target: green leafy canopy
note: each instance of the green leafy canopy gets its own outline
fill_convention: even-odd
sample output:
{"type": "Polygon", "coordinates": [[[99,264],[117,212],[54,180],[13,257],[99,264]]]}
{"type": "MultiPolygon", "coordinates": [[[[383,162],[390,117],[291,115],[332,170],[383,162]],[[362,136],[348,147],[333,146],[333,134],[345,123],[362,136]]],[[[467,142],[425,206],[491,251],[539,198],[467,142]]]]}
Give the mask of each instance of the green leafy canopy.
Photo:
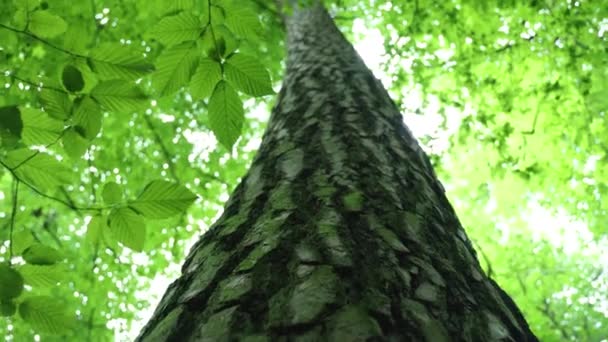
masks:
{"type": "MultiPolygon", "coordinates": [[[[196,0],[70,1],[4,0],[0,12],[0,313],[0,335],[16,341],[33,339],[83,341],[132,340],[139,313],[157,299],[140,295],[161,278],[173,278],[194,240],[215,221],[230,192],[245,173],[262,136],[275,89],[285,68],[285,31],[276,1],[244,0],[196,0]]],[[[428,154],[486,270],[515,300],[541,340],[599,341],[605,338],[607,278],[601,259],[606,248],[607,196],[608,105],[606,37],[607,1],[483,1],[459,0],[454,2],[325,0],[336,23],[351,41],[365,44],[355,46],[403,112],[404,119],[428,154]]],[[[336,199],[339,205],[354,213],[370,204],[354,191],[336,199]]],[[[398,250],[408,247],[384,230],[380,236],[398,250]]],[[[424,226],[423,218],[405,215],[412,226],[424,226]]],[[[333,191],[335,185],[328,183],[320,191],[333,191]]]]}

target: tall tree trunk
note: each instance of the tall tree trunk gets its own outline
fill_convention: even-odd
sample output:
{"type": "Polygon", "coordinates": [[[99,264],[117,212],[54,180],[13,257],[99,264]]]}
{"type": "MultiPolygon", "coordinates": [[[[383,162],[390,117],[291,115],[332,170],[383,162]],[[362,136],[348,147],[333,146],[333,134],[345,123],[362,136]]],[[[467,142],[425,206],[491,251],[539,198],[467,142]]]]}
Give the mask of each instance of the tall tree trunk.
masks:
{"type": "Polygon", "coordinates": [[[514,303],[481,269],[473,249],[425,155],[402,121],[402,116],[378,80],[373,76],[321,6],[298,11],[288,20],[288,60],[285,81],[259,151],[247,175],[234,191],[222,216],[192,249],[183,266],[183,275],[169,287],[151,319],[139,336],[140,341],[211,341],[234,340],[261,341],[278,340],[319,341],[324,340],[347,341],[378,340],[413,341],[533,341],[537,340],[514,303]]]}

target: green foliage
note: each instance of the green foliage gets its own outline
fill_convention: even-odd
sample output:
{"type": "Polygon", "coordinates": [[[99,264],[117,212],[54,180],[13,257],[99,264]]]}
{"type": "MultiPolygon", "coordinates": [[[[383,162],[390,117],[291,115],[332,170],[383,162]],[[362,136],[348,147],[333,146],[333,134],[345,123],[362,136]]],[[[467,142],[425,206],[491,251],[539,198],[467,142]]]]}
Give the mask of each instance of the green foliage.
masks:
{"type": "Polygon", "coordinates": [[[84,79],[82,74],[79,69],[74,66],[70,65],[66,65],[63,70],[62,75],[62,82],[66,90],[70,92],[76,92],[81,91],[84,87],[84,79]]]}
{"type": "Polygon", "coordinates": [[[0,107],[0,140],[1,146],[10,146],[14,145],[18,141],[22,134],[23,128],[23,121],[21,117],[20,112],[17,106],[10,106],[6,107],[0,107]]]}
{"type": "Polygon", "coordinates": [[[12,301],[8,300],[4,300],[0,301],[0,316],[8,317],[14,315],[16,312],[17,308],[16,304],[12,301]]]}
{"type": "Polygon", "coordinates": [[[145,217],[156,219],[161,219],[170,217],[182,213],[196,200],[197,196],[193,194],[186,188],[178,184],[173,183],[161,180],[151,182],[145,187],[140,195],[134,200],[129,202],[129,207],[133,209],[145,217]]]}
{"type": "Polygon", "coordinates": [[[23,148],[10,151],[1,160],[14,174],[17,177],[23,182],[40,189],[48,189],[63,185],[71,184],[73,178],[73,174],[69,168],[54,157],[48,154],[34,151],[23,148]]]}
{"type": "Polygon", "coordinates": [[[48,296],[33,296],[25,299],[19,304],[19,315],[37,331],[55,334],[64,333],[73,326],[74,321],[68,309],[61,300],[48,296]]]}
{"type": "Polygon", "coordinates": [[[196,100],[202,100],[208,98],[212,93],[215,87],[222,79],[222,71],[221,64],[210,58],[204,57],[200,59],[198,67],[192,78],[190,85],[191,93],[192,97],[196,100]]]}
{"type": "Polygon", "coordinates": [[[46,113],[53,118],[61,120],[65,120],[71,115],[71,111],[72,103],[69,98],[68,94],[61,91],[57,91],[52,89],[42,89],[40,93],[40,100],[46,113]]]}
{"type": "Polygon", "coordinates": [[[143,217],[131,209],[126,207],[118,207],[111,211],[108,217],[108,224],[111,235],[115,240],[136,251],[142,251],[144,246],[146,233],[146,226],[143,217]]]}
{"type": "Polygon", "coordinates": [[[238,53],[235,53],[226,59],[225,66],[224,64],[226,79],[233,84],[235,88],[251,96],[261,96],[275,93],[272,89],[269,75],[265,68],[253,57],[238,53]]]}
{"type": "Polygon", "coordinates": [[[59,283],[63,282],[67,277],[67,272],[64,265],[59,264],[53,265],[44,265],[26,264],[18,267],[18,270],[23,277],[25,284],[29,285],[36,288],[46,288],[55,286],[59,283]]]}
{"type": "Polygon", "coordinates": [[[55,249],[51,247],[38,243],[34,243],[28,247],[22,252],[22,256],[26,263],[36,265],[51,265],[55,264],[61,260],[62,258],[61,254],[55,249]]]}
{"type": "Polygon", "coordinates": [[[101,242],[103,237],[104,231],[108,230],[107,225],[107,219],[101,215],[97,215],[92,217],[87,227],[86,237],[86,241],[94,246],[96,246],[101,242]]]}
{"type": "Polygon", "coordinates": [[[102,122],[102,112],[100,107],[94,98],[86,96],[80,99],[75,105],[73,117],[73,123],[76,133],[89,140],[93,140],[101,130],[102,122]]]}
{"type": "MultiPolygon", "coordinates": [[[[283,71],[284,33],[273,2],[229,0],[66,1],[4,0],[0,17],[0,243],[0,297],[0,315],[10,316],[11,330],[2,320],[0,334],[18,341],[31,339],[37,334],[45,341],[130,340],[142,318],[137,313],[149,308],[153,299],[137,297],[160,274],[172,279],[192,240],[214,221],[228,193],[244,173],[265,126],[259,110],[283,71]],[[127,323],[111,329],[108,321],[127,323]]],[[[362,37],[353,27],[377,29],[384,38],[386,79],[379,74],[431,158],[487,272],[512,294],[541,340],[602,340],[608,321],[605,310],[607,278],[600,259],[606,243],[608,173],[606,166],[608,102],[606,44],[606,1],[550,2],[411,1],[373,2],[327,0],[339,26],[355,41],[362,37]],[[417,121],[433,122],[432,130],[418,127],[417,121]]],[[[359,211],[365,200],[355,192],[343,196],[343,206],[359,211]]],[[[382,231],[383,239],[398,242],[382,231]]]]}
{"type": "Polygon", "coordinates": [[[89,145],[88,141],[81,134],[82,130],[78,130],[78,126],[67,128],[63,133],[62,142],[65,151],[68,156],[74,159],[80,159],[87,149],[89,145]]]}
{"type": "Polygon", "coordinates": [[[199,59],[199,52],[194,42],[184,42],[182,44],[165,49],[162,55],[158,57],[156,67],[157,71],[153,77],[153,81],[160,96],[172,94],[187,84],[195,70],[199,59]]]}
{"type": "Polygon", "coordinates": [[[258,39],[259,34],[263,31],[259,21],[258,14],[251,8],[245,4],[239,2],[233,1],[226,11],[225,25],[229,30],[242,37],[253,40],[258,39]]]}
{"type": "Polygon", "coordinates": [[[40,37],[47,38],[52,38],[57,36],[65,32],[67,28],[67,23],[60,17],[48,11],[42,10],[37,10],[28,14],[28,20],[27,24],[29,31],[36,35],[40,37]]]}
{"type": "Polygon", "coordinates": [[[61,135],[63,128],[63,124],[62,122],[52,118],[42,111],[32,108],[20,108],[21,118],[23,125],[23,130],[21,136],[23,143],[30,145],[47,145],[57,140],[61,135]]]}
{"type": "Polygon", "coordinates": [[[106,42],[92,48],[87,59],[88,64],[95,73],[97,77],[103,80],[111,80],[115,79],[130,80],[134,80],[144,76],[154,70],[153,65],[148,62],[142,52],[138,52],[134,48],[117,43],[106,42]]]}
{"type": "Polygon", "coordinates": [[[189,12],[184,11],[174,15],[163,18],[150,32],[151,37],[155,38],[163,44],[169,46],[181,43],[185,41],[193,41],[197,39],[201,32],[202,25],[200,19],[195,15],[189,12]]]}
{"type": "Polygon", "coordinates": [[[102,193],[102,197],[105,203],[109,205],[117,204],[121,202],[123,197],[122,188],[117,183],[113,182],[107,182],[103,187],[102,193]]]}
{"type": "Polygon", "coordinates": [[[108,110],[120,112],[133,112],[145,106],[147,102],[147,97],[140,88],[124,80],[118,79],[114,80],[103,81],[97,84],[91,91],[91,98],[99,103],[108,110]]]}
{"type": "Polygon", "coordinates": [[[217,138],[226,148],[230,149],[239,137],[244,119],[244,113],[241,102],[236,92],[228,82],[220,81],[216,86],[209,101],[208,112],[209,110],[209,124],[217,138]]]}
{"type": "Polygon", "coordinates": [[[9,266],[4,264],[0,264],[0,300],[4,301],[15,298],[19,296],[23,290],[24,283],[23,278],[19,272],[9,266]]]}
{"type": "Polygon", "coordinates": [[[13,233],[13,237],[11,246],[15,255],[21,255],[24,250],[35,242],[34,236],[30,230],[21,230],[13,233]]]}

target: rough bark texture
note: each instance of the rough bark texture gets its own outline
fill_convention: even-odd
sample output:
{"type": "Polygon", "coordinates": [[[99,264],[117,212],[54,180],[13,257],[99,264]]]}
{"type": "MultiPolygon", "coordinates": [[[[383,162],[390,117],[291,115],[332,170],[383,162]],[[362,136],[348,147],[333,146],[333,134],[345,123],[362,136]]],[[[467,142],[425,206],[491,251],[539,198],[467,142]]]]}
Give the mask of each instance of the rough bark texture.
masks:
{"type": "Polygon", "coordinates": [[[288,23],[288,60],[285,81],[258,154],[247,175],[231,196],[223,215],[193,248],[183,266],[183,275],[169,287],[152,318],[138,338],[142,341],[221,341],[225,340],[272,341],[290,340],[305,341],[357,341],[372,340],[415,341],[536,341],[534,336],[514,303],[497,285],[483,274],[473,249],[425,155],[402,121],[402,116],[380,83],[367,68],[321,7],[295,13],[288,23]]]}

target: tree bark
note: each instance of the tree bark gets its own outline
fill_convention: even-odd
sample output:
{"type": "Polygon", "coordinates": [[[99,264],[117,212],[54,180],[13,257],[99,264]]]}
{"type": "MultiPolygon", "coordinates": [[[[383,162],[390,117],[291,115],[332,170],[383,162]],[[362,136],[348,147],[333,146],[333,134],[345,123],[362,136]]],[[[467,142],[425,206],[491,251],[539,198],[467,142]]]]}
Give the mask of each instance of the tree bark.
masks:
{"type": "Polygon", "coordinates": [[[297,11],[288,21],[288,55],[286,76],[259,151],[247,175],[234,191],[222,216],[193,247],[183,266],[181,277],[170,285],[151,319],[139,335],[139,341],[213,341],[236,340],[361,341],[365,340],[424,341],[536,341],[525,320],[511,299],[491,280],[484,275],[472,246],[447,199],[427,157],[404,124],[402,116],[379,81],[372,74],[320,5],[310,9],[297,11]]]}

